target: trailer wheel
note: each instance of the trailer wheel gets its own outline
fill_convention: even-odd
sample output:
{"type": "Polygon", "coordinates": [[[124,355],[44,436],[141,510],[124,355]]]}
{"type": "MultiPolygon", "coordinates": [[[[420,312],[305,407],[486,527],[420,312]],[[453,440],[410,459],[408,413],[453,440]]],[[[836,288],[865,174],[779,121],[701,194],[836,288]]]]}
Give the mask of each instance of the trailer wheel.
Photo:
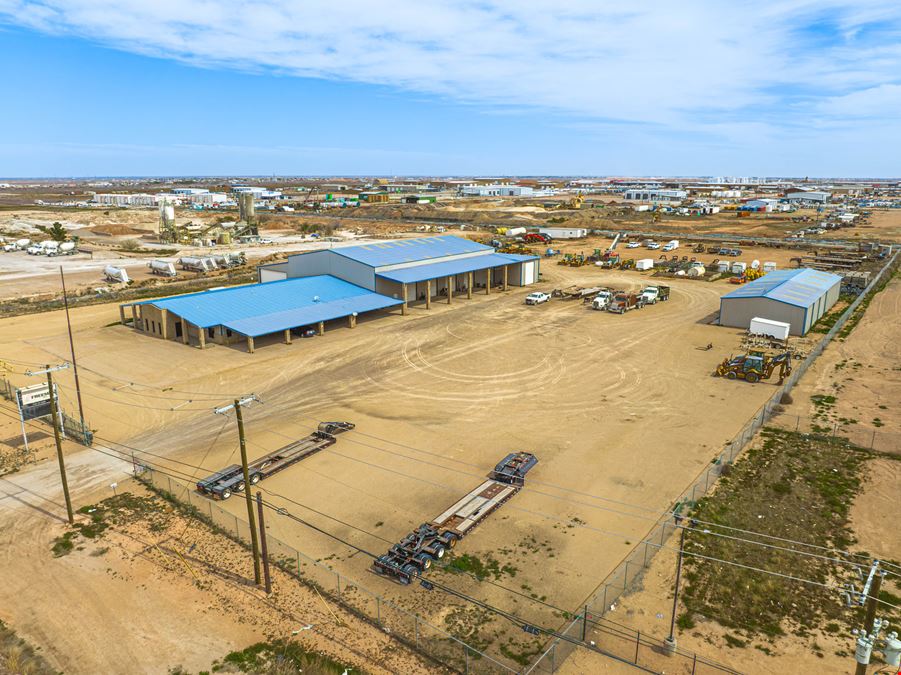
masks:
{"type": "Polygon", "coordinates": [[[440,543],[436,541],[425,551],[427,553],[436,560],[443,558],[446,548],[443,543],[440,543]]]}
{"type": "Polygon", "coordinates": [[[407,583],[420,576],[420,570],[415,564],[409,563],[402,567],[401,571],[406,575],[407,583]]]}
{"type": "Polygon", "coordinates": [[[255,485],[259,482],[261,478],[260,474],[254,474],[250,477],[250,481],[251,485],[255,485]]]}
{"type": "Polygon", "coordinates": [[[458,538],[456,535],[450,532],[444,532],[440,537],[441,541],[444,543],[447,548],[455,548],[458,538]]]}
{"type": "Polygon", "coordinates": [[[221,494],[221,499],[224,500],[228,499],[231,495],[231,491],[226,489],[221,494]]]}
{"type": "Polygon", "coordinates": [[[430,555],[426,553],[420,553],[415,556],[414,560],[419,566],[422,570],[426,570],[431,567],[432,559],[430,555]]]}
{"type": "Polygon", "coordinates": [[[235,492],[243,492],[245,488],[245,484],[242,480],[241,482],[237,484],[234,488],[235,492]]]}

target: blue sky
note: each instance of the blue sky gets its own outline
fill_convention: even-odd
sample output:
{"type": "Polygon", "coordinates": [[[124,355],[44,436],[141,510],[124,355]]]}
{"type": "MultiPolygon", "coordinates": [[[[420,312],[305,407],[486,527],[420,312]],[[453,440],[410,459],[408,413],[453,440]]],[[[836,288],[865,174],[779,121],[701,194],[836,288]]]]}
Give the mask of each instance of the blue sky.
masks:
{"type": "Polygon", "coordinates": [[[0,0],[0,45],[6,100],[0,108],[0,176],[295,174],[378,174],[485,175],[494,174],[899,176],[901,170],[901,7],[897,2],[717,1],[645,2],[637,10],[601,0],[396,1],[388,6],[350,0],[341,4],[288,0],[255,3],[236,0],[0,0]]]}

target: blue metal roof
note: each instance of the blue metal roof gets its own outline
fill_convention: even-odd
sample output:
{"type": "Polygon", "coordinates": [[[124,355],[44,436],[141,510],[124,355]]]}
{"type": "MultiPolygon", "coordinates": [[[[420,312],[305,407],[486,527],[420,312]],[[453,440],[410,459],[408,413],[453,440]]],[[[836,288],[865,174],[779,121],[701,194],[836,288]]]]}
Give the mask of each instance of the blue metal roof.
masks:
{"type": "Polygon", "coordinates": [[[791,270],[775,270],[723,296],[722,299],[750,298],[762,297],[805,308],[810,307],[828,290],[841,281],[840,276],[807,268],[791,270]]]}
{"type": "Polygon", "coordinates": [[[445,277],[453,275],[518,263],[524,260],[535,260],[538,256],[526,256],[506,254],[487,254],[443,262],[439,262],[392,270],[376,275],[382,278],[400,283],[412,283],[445,277]]]}
{"type": "Polygon", "coordinates": [[[243,334],[254,337],[360,313],[402,304],[402,301],[381,295],[329,275],[318,275],[189,294],[156,300],[151,300],[134,304],[150,304],[170,311],[192,324],[202,328],[220,325],[243,334]]]}
{"type": "Polygon", "coordinates": [[[425,237],[395,241],[390,241],[330,249],[335,253],[352,259],[373,267],[377,267],[438,258],[455,255],[491,250],[491,247],[463,238],[452,235],[425,237]]]}

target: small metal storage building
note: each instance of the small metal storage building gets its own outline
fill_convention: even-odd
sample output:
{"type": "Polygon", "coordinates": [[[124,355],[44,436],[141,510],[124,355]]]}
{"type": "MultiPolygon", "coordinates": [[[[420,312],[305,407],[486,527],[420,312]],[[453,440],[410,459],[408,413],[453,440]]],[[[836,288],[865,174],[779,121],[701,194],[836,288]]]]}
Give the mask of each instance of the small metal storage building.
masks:
{"type": "Polygon", "coordinates": [[[748,329],[753,318],[758,317],[789,323],[792,335],[804,335],[838,300],[840,290],[841,276],[807,268],[802,269],[774,271],[729,293],[721,298],[720,317],[718,322],[722,325],[748,329]]]}

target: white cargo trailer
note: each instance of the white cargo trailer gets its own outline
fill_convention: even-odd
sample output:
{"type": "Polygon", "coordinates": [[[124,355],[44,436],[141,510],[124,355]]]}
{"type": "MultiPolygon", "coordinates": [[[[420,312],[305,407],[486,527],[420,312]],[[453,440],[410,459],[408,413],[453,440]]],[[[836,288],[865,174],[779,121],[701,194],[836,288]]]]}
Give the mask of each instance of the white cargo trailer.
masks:
{"type": "Polygon", "coordinates": [[[654,259],[640,259],[635,262],[635,269],[640,271],[653,269],[654,264],[654,259]]]}
{"type": "Polygon", "coordinates": [[[782,322],[759,317],[755,317],[750,320],[749,333],[757,335],[766,335],[779,340],[787,340],[791,328],[789,323],[782,322]]]}
{"type": "Polygon", "coordinates": [[[161,276],[174,277],[178,274],[173,263],[161,260],[154,260],[147,264],[152,274],[161,276]]]}

